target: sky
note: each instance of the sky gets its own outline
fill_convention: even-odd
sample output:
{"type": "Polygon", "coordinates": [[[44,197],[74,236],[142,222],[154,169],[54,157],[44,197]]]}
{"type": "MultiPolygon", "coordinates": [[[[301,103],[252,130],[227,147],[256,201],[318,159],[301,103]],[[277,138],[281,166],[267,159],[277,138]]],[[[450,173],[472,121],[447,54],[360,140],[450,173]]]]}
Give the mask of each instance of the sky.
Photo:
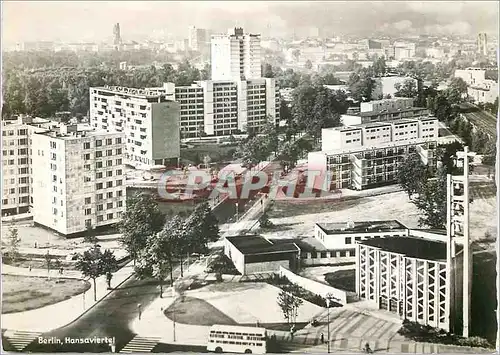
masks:
{"type": "Polygon", "coordinates": [[[383,30],[388,33],[418,34],[423,33],[473,35],[482,31],[493,33],[498,32],[498,3],[494,1],[444,1],[420,2],[416,1],[372,2],[312,1],[306,2],[292,1],[124,1],[23,1],[4,0],[2,8],[2,40],[8,44],[26,41],[109,41],[112,37],[113,24],[119,21],[123,40],[165,39],[168,33],[177,38],[187,38],[188,26],[193,25],[200,28],[210,28],[219,32],[235,26],[243,26],[247,31],[278,36],[289,35],[297,28],[309,27],[328,28],[335,33],[367,35],[377,30],[383,30]]]}

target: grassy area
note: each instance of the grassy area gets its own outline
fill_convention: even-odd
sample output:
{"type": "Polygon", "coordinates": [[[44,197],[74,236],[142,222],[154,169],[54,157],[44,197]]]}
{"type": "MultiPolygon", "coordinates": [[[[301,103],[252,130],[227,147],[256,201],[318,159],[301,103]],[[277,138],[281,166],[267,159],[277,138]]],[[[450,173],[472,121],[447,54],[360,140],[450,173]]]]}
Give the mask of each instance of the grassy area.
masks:
{"type": "MultiPolygon", "coordinates": [[[[47,267],[46,261],[42,259],[30,259],[20,258],[15,261],[12,261],[7,258],[6,257],[3,261],[5,264],[17,267],[29,268],[30,264],[33,269],[46,269],[47,267]]],[[[61,263],[60,266],[65,270],[75,270],[75,262],[67,262],[59,259],[61,263]]],[[[56,267],[53,261],[52,264],[51,269],[55,269],[56,267]]]]}
{"type": "Polygon", "coordinates": [[[174,320],[179,323],[193,325],[211,326],[215,324],[228,325],[237,325],[237,322],[207,302],[201,299],[190,297],[185,297],[183,303],[178,297],[164,312],[165,316],[172,320],[174,320]]]}
{"type": "Polygon", "coordinates": [[[325,274],[325,280],[333,287],[343,290],[348,291],[355,292],[355,270],[350,269],[348,270],[340,270],[330,273],[325,274]]]}
{"type": "Polygon", "coordinates": [[[86,291],[90,288],[90,283],[82,280],[69,279],[63,278],[53,278],[49,279],[40,277],[33,277],[6,275],[2,275],[3,280],[2,284],[3,290],[2,312],[3,314],[30,310],[53,304],[62,301],[86,291]]]}

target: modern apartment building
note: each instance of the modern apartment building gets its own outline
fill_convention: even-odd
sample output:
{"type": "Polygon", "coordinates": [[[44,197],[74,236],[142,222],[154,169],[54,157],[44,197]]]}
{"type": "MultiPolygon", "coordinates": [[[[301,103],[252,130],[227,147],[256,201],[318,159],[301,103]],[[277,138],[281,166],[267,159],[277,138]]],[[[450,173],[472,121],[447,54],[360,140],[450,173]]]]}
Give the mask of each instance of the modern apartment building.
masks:
{"type": "Polygon", "coordinates": [[[487,34],[485,33],[480,33],[478,34],[477,45],[478,53],[484,56],[487,56],[488,54],[488,47],[487,34]]]}
{"type": "Polygon", "coordinates": [[[32,158],[32,135],[36,132],[44,131],[58,125],[58,122],[50,121],[45,119],[25,117],[21,116],[12,120],[2,120],[2,157],[3,175],[2,215],[10,215],[29,212],[33,206],[32,187],[33,174],[37,174],[37,167],[33,165],[32,158]]]}
{"type": "Polygon", "coordinates": [[[71,235],[85,231],[89,225],[94,228],[111,225],[119,221],[124,210],[126,196],[123,155],[125,147],[125,133],[116,131],[112,132],[93,130],[90,126],[62,125],[58,128],[32,134],[32,163],[36,170],[33,174],[33,217],[36,224],[42,225],[64,235],[71,235]]]}
{"type": "Polygon", "coordinates": [[[178,102],[180,110],[180,134],[182,138],[194,138],[206,135],[213,136],[221,136],[233,134],[240,132],[248,132],[257,131],[269,122],[277,122],[279,118],[279,93],[276,89],[274,78],[256,78],[245,80],[217,80],[201,81],[194,83],[190,86],[176,86],[172,83],[165,83],[163,87],[146,89],[164,95],[169,99],[178,102]]]}
{"type": "Polygon", "coordinates": [[[353,125],[370,123],[375,122],[382,122],[401,119],[408,119],[428,117],[430,111],[426,108],[420,107],[413,107],[413,99],[409,98],[396,98],[392,99],[385,99],[361,103],[361,109],[359,114],[353,115],[342,115],[341,120],[344,125],[353,125]]]}
{"type": "Polygon", "coordinates": [[[257,78],[261,78],[261,49],[260,42],[262,37],[258,34],[252,34],[244,33],[242,28],[229,29],[227,34],[222,34],[212,35],[211,44],[211,50],[212,80],[243,80],[257,78]]]}
{"type": "Polygon", "coordinates": [[[498,70],[496,69],[470,68],[455,71],[455,76],[463,79],[467,83],[468,87],[467,94],[477,103],[493,103],[498,97],[498,70]]]}
{"type": "Polygon", "coordinates": [[[383,122],[377,122],[331,128],[322,129],[322,150],[326,151],[338,149],[345,149],[360,148],[364,146],[375,146],[378,144],[384,144],[392,142],[415,140],[415,139],[424,138],[434,140],[438,139],[438,121],[436,117],[429,116],[421,119],[401,119],[383,122]]]}
{"type": "Polygon", "coordinates": [[[93,128],[125,133],[125,160],[127,164],[135,166],[176,165],[180,156],[179,104],[168,99],[163,93],[147,90],[118,87],[90,87],[90,122],[93,128]]]}
{"type": "Polygon", "coordinates": [[[312,152],[308,153],[308,171],[328,172],[332,175],[328,186],[324,186],[329,180],[322,177],[316,187],[328,190],[346,188],[361,190],[396,183],[398,169],[409,154],[414,152],[418,153],[423,163],[434,169],[436,165],[436,161],[434,151],[436,147],[436,142],[427,138],[418,138],[420,139],[396,141],[371,145],[365,145],[361,147],[346,148],[324,151],[312,152]]]}
{"type": "Polygon", "coordinates": [[[208,32],[206,29],[198,28],[194,26],[190,26],[189,29],[188,44],[190,49],[194,51],[202,52],[206,52],[209,47],[210,40],[208,32]]]}

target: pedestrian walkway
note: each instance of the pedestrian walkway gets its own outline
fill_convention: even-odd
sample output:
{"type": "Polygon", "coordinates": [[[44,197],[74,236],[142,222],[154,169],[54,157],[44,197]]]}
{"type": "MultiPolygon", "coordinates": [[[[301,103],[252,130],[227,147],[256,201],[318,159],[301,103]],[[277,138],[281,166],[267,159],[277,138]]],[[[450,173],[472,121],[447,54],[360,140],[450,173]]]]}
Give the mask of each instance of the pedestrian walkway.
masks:
{"type": "MultiPolygon", "coordinates": [[[[109,294],[113,290],[108,290],[106,276],[100,276],[96,281],[96,291],[97,301],[94,301],[94,296],[93,282],[90,282],[91,287],[85,292],[60,302],[40,308],[27,311],[5,314],[2,315],[2,329],[25,331],[46,332],[61,327],[70,323],[75,320],[109,294]]],[[[112,287],[116,287],[125,281],[132,275],[134,270],[132,261],[130,262],[113,274],[112,287]]],[[[39,269],[32,269],[31,273],[28,269],[13,267],[9,267],[9,274],[15,274],[25,276],[40,276],[47,277],[47,270],[39,269]]],[[[82,278],[81,272],[77,277],[72,272],[70,276],[63,274],[62,277],[70,277],[82,278]]],[[[2,268],[9,265],[2,265],[2,268]]],[[[61,276],[59,273],[54,275],[61,276]]]]}
{"type": "Polygon", "coordinates": [[[2,264],[2,275],[17,275],[21,276],[42,277],[46,277],[49,275],[53,278],[63,277],[64,278],[70,278],[81,279],[82,275],[80,271],[72,270],[63,270],[63,273],[61,275],[60,270],[53,268],[49,273],[47,269],[37,268],[32,268],[31,271],[28,268],[18,267],[10,265],[2,264]]]}
{"type": "Polygon", "coordinates": [[[22,331],[6,331],[2,334],[12,346],[18,351],[22,352],[27,346],[42,334],[38,332],[22,331]]]}
{"type": "Polygon", "coordinates": [[[151,352],[158,343],[160,339],[158,338],[135,336],[126,346],[119,351],[121,353],[126,353],[147,352],[151,352]]]}

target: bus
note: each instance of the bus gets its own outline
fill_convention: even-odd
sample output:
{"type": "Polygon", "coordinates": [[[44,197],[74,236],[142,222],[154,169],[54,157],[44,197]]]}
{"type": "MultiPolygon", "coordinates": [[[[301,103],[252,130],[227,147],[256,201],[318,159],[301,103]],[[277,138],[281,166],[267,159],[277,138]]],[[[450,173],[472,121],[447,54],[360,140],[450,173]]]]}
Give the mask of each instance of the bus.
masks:
{"type": "Polygon", "coordinates": [[[265,328],[240,326],[218,325],[213,325],[210,329],[207,350],[218,353],[226,352],[235,353],[245,353],[266,354],[266,346],[267,334],[265,328]]]}

